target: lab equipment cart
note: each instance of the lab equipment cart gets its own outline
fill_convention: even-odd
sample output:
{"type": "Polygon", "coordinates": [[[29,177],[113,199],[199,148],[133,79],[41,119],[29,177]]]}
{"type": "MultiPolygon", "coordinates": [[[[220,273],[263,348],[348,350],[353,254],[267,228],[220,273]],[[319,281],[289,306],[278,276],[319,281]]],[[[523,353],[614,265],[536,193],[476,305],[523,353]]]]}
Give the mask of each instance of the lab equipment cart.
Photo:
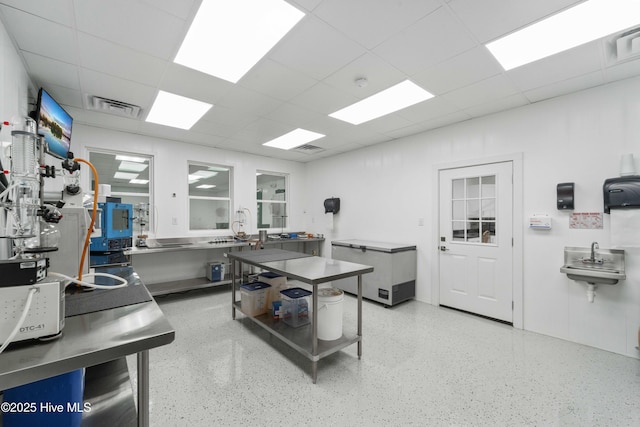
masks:
{"type": "Polygon", "coordinates": [[[317,378],[317,361],[350,345],[357,343],[357,353],[360,360],[362,352],[362,276],[375,270],[371,266],[329,259],[302,253],[276,249],[264,249],[224,254],[231,261],[232,293],[232,318],[236,319],[236,310],[241,310],[241,302],[237,300],[236,292],[239,288],[236,279],[238,275],[233,273],[243,271],[243,263],[283,275],[292,280],[297,280],[312,286],[312,318],[311,323],[294,328],[275,318],[270,313],[248,318],[312,361],[312,380],[315,385],[317,378]],[[357,334],[344,333],[339,339],[329,341],[319,340],[317,335],[318,285],[351,276],[357,283],[357,334]]]}
{"type": "MultiPolygon", "coordinates": [[[[363,278],[363,297],[383,304],[388,307],[415,297],[416,273],[417,258],[415,245],[361,240],[343,240],[339,241],[332,241],[332,259],[365,264],[373,266],[375,271],[363,278]]],[[[347,278],[332,282],[333,286],[353,294],[357,293],[357,284],[353,278],[347,278]]]]}

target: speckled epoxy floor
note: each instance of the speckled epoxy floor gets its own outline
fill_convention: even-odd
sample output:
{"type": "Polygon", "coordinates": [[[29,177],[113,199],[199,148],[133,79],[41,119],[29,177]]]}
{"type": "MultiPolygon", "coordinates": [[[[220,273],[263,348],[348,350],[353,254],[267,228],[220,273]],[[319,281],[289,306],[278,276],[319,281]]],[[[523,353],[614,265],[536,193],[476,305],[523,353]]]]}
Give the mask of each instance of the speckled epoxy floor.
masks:
{"type": "MultiPolygon", "coordinates": [[[[513,328],[509,326],[411,300],[389,309],[372,302],[363,302],[363,357],[358,361],[355,344],[319,362],[317,384],[311,383],[311,362],[247,320],[231,320],[229,287],[157,298],[158,303],[177,332],[174,343],[150,351],[150,421],[152,426],[374,426],[485,426],[640,426],[640,360],[513,328]]],[[[348,295],[344,303],[344,326],[355,328],[356,298],[348,295]]],[[[135,383],[135,357],[128,357],[130,370],[135,383]]]]}

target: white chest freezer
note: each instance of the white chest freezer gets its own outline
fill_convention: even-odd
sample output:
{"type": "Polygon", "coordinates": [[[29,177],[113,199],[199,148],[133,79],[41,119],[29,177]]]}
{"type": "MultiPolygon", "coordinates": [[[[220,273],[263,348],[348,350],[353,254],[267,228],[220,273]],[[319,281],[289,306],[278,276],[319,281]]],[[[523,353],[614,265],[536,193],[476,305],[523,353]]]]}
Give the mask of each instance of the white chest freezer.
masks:
{"type": "MultiPolygon", "coordinates": [[[[362,276],[363,284],[363,297],[372,300],[391,306],[415,297],[416,265],[417,261],[416,246],[412,245],[362,240],[342,240],[340,241],[332,241],[332,258],[362,264],[373,266],[374,272],[362,276]]],[[[357,279],[353,277],[332,282],[333,286],[353,294],[357,294],[357,279]]]]}

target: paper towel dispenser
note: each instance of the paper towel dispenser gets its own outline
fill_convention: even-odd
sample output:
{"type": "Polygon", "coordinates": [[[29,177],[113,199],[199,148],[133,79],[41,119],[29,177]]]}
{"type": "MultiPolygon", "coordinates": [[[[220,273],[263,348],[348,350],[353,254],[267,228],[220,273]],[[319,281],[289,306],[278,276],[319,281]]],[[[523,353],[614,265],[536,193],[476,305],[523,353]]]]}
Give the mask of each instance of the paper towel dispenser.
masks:
{"type": "Polygon", "coordinates": [[[610,208],[627,208],[631,207],[640,208],[640,176],[636,175],[616,178],[612,178],[605,180],[603,187],[604,207],[604,213],[610,213],[610,208]]]}

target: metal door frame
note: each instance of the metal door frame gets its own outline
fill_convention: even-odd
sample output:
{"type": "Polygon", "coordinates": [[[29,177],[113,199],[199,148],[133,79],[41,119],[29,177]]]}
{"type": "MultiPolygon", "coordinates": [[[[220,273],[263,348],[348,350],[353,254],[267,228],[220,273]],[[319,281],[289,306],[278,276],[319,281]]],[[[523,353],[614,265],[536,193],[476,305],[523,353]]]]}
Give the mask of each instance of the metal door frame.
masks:
{"type": "Polygon", "coordinates": [[[433,259],[431,281],[432,304],[439,305],[440,301],[440,264],[439,260],[440,254],[439,246],[440,220],[440,172],[448,169],[461,168],[484,165],[493,163],[512,162],[513,168],[513,220],[512,224],[513,248],[513,269],[512,273],[513,293],[513,328],[524,329],[523,308],[523,248],[524,230],[523,207],[523,175],[522,171],[523,153],[511,153],[513,154],[500,155],[433,165],[433,193],[438,201],[433,207],[432,218],[432,230],[433,242],[430,242],[432,259],[433,259]]]}

